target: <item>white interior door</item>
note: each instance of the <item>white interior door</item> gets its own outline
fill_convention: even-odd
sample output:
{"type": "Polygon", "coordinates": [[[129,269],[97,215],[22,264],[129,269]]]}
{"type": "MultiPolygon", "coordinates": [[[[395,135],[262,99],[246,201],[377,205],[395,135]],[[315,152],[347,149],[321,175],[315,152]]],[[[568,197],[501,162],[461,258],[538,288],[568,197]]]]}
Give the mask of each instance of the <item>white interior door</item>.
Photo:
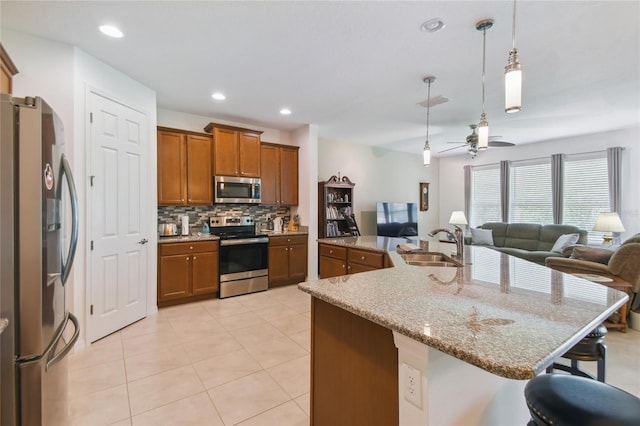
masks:
{"type": "Polygon", "coordinates": [[[90,120],[90,183],[89,191],[90,243],[90,273],[89,312],[87,324],[87,339],[92,342],[146,316],[147,278],[146,270],[147,248],[143,214],[148,211],[148,188],[142,188],[146,171],[147,122],[144,114],[91,91],[89,96],[90,120]]]}

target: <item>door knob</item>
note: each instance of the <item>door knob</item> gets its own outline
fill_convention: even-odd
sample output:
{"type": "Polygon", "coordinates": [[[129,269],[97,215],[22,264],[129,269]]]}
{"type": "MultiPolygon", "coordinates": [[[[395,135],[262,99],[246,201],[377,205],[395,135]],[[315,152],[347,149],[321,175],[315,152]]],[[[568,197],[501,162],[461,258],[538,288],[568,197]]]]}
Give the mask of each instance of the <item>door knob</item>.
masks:
{"type": "Polygon", "coordinates": [[[138,242],[139,244],[143,245],[149,242],[148,241],[146,238],[144,238],[138,242]]]}

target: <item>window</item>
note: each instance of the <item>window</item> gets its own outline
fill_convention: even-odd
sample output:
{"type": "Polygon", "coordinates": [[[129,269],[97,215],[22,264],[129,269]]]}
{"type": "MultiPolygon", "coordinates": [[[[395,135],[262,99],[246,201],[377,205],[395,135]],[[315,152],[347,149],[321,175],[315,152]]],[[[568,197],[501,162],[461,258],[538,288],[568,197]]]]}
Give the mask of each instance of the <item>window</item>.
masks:
{"type": "Polygon", "coordinates": [[[602,241],[603,232],[591,231],[600,212],[610,211],[608,177],[608,167],[606,151],[592,153],[571,155],[565,156],[563,183],[563,223],[571,224],[589,231],[589,243],[598,243],[602,241]]]}
{"type": "Polygon", "coordinates": [[[546,224],[553,223],[551,168],[550,159],[541,159],[512,162],[510,167],[509,198],[509,223],[531,223],[546,224]]]}
{"type": "Polygon", "coordinates": [[[472,167],[471,185],[470,226],[475,227],[487,222],[501,222],[500,172],[499,165],[495,164],[486,166],[472,167]]]}

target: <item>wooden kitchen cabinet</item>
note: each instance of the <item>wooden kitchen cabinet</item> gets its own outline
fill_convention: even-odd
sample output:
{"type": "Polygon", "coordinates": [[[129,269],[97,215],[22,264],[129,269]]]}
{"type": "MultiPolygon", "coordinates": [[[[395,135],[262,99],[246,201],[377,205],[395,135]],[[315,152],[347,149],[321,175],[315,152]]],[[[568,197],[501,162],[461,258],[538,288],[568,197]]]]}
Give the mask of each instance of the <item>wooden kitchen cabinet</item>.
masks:
{"type": "Polygon", "coordinates": [[[219,241],[206,241],[202,242],[172,243],[159,243],[158,256],[158,307],[193,301],[214,296],[219,287],[219,241]]]}
{"type": "Polygon", "coordinates": [[[298,147],[266,143],[262,143],[261,148],[261,158],[262,204],[271,205],[298,205],[298,147]]]}
{"type": "Polygon", "coordinates": [[[271,236],[269,238],[269,286],[272,287],[289,284],[297,283],[305,280],[307,273],[307,257],[308,245],[307,243],[308,235],[271,236]]]}
{"type": "Polygon", "coordinates": [[[158,127],[157,139],[158,175],[158,205],[211,205],[213,201],[212,165],[212,139],[211,135],[166,128],[158,127]]]}
{"type": "Polygon", "coordinates": [[[11,94],[12,92],[12,77],[19,72],[18,71],[15,65],[2,45],[0,43],[0,93],[11,94]]]}
{"type": "Polygon", "coordinates": [[[219,176],[261,177],[261,162],[260,158],[261,154],[261,145],[260,136],[263,132],[214,123],[209,123],[205,128],[206,132],[213,133],[214,159],[214,175],[219,176]]]}
{"type": "Polygon", "coordinates": [[[377,251],[343,247],[330,244],[321,244],[319,246],[319,268],[320,278],[327,278],[349,274],[363,272],[390,267],[391,263],[386,253],[377,251]]]}

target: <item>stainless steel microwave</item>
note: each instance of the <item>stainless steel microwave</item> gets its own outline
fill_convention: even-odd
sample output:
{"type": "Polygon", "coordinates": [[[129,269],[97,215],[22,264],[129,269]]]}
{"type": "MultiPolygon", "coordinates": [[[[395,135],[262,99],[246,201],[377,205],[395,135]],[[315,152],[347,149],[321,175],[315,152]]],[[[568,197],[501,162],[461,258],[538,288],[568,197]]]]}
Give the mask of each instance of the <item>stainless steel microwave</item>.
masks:
{"type": "Polygon", "coordinates": [[[261,203],[261,178],[253,178],[222,176],[214,176],[214,203],[243,203],[252,204],[261,203]]]}

